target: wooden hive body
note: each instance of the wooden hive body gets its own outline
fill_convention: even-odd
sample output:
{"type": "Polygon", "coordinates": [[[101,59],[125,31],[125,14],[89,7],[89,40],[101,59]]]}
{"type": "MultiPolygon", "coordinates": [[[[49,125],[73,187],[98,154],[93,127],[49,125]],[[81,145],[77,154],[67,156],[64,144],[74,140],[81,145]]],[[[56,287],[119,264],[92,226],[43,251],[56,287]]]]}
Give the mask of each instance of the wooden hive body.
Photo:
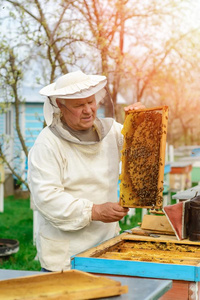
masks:
{"type": "Polygon", "coordinates": [[[124,207],[160,208],[162,207],[163,199],[163,184],[164,172],[165,156],[166,140],[168,116],[168,107],[166,106],[147,109],[129,111],[126,116],[124,126],[122,132],[124,136],[124,143],[122,151],[122,171],[120,177],[121,182],[120,185],[120,204],[124,207]]]}
{"type": "Polygon", "coordinates": [[[200,242],[193,242],[186,239],[182,241],[177,240],[176,236],[159,235],[159,237],[141,236],[132,234],[122,233],[122,234],[97,246],[79,254],[72,259],[72,268],[95,273],[114,274],[118,275],[144,277],[151,278],[173,279],[178,280],[186,280],[200,282],[200,242]]]}

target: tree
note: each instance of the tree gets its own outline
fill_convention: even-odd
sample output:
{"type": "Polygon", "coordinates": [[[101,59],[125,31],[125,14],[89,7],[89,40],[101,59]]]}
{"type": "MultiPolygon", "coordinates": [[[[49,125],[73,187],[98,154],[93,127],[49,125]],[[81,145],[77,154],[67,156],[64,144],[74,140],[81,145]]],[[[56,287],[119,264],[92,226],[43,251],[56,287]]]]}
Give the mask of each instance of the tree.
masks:
{"type": "MultiPolygon", "coordinates": [[[[26,158],[28,157],[28,149],[27,147],[21,131],[20,123],[19,119],[20,115],[20,103],[23,101],[19,95],[19,90],[18,88],[23,78],[22,70],[20,66],[23,65],[23,61],[18,61],[17,55],[14,52],[14,48],[11,48],[4,42],[1,43],[0,48],[1,53],[4,53],[4,58],[0,62],[1,73],[0,84],[1,90],[5,91],[4,96],[7,100],[2,106],[2,110],[6,111],[12,101],[14,101],[15,111],[15,129],[21,146],[18,152],[15,157],[22,159],[21,154],[22,150],[26,158]]],[[[28,185],[26,181],[23,177],[23,172],[19,173],[13,164],[13,160],[9,161],[6,155],[6,151],[9,146],[10,140],[7,140],[7,136],[1,135],[0,148],[0,156],[3,161],[9,169],[14,176],[23,184],[28,188],[28,185]]]]}
{"type": "MultiPolygon", "coordinates": [[[[33,84],[45,85],[53,81],[60,75],[79,68],[88,73],[105,74],[108,79],[108,85],[115,107],[118,93],[122,93],[129,103],[135,101],[142,101],[148,106],[161,104],[170,105],[171,125],[179,119],[180,132],[176,135],[176,141],[181,141],[181,136],[183,132],[188,143],[188,136],[192,134],[194,140],[197,134],[192,126],[188,131],[190,121],[184,115],[184,110],[188,105],[189,97],[196,74],[199,74],[199,56],[198,51],[199,47],[198,28],[191,28],[187,23],[189,13],[196,4],[195,0],[167,0],[159,1],[155,0],[149,1],[123,0],[62,0],[58,1],[52,0],[3,0],[3,8],[8,14],[0,20],[11,29],[5,36],[1,32],[1,39],[4,44],[3,48],[5,55],[1,57],[1,64],[6,72],[1,79],[1,84],[11,90],[14,97],[14,102],[17,106],[24,99],[19,96],[19,85],[25,82],[27,73],[32,71],[33,84]],[[14,79],[13,83],[8,80],[8,75],[14,79]],[[190,82],[187,77],[188,72],[191,76],[190,82]],[[16,78],[17,70],[20,71],[16,78]],[[15,67],[11,68],[13,62],[15,67]],[[195,30],[195,39],[193,34],[195,30]]],[[[198,97],[198,88],[195,84],[195,109],[198,97]]],[[[28,155],[21,136],[23,152],[28,155]]],[[[175,143],[172,133],[170,140],[175,143]]],[[[16,117],[16,129],[18,127],[16,117]]]]}
{"type": "MultiPolygon", "coordinates": [[[[7,109],[12,101],[15,108],[15,128],[20,144],[19,152],[10,161],[6,154],[10,142],[5,135],[1,135],[0,155],[6,165],[15,177],[28,188],[28,185],[24,176],[24,170],[17,169],[13,161],[19,159],[24,161],[27,160],[29,150],[22,134],[19,121],[20,111],[20,106],[24,101],[23,97],[19,94],[19,89],[23,84],[24,79],[28,69],[33,64],[35,58],[38,67],[40,61],[46,67],[39,74],[39,78],[43,74],[43,81],[49,82],[53,81],[58,74],[67,73],[68,69],[66,61],[66,51],[68,56],[67,63],[72,64],[72,55],[74,63],[76,59],[74,54],[73,43],[81,40],[81,35],[77,34],[71,38],[71,31],[76,24],[78,22],[74,21],[74,26],[68,21],[69,16],[65,16],[70,3],[64,3],[61,1],[59,7],[59,13],[55,9],[54,13],[45,9],[45,4],[50,1],[39,1],[35,0],[33,5],[33,1],[12,1],[8,0],[3,2],[12,4],[16,11],[13,14],[11,6],[9,14],[2,20],[6,22],[7,18],[14,19],[14,26],[9,30],[1,35],[1,44],[0,49],[3,54],[0,59],[2,74],[0,81],[0,89],[8,92],[4,96],[5,101],[2,106],[2,113],[7,109]],[[66,30],[62,29],[67,25],[69,34],[66,37],[66,30]],[[54,17],[50,19],[50,15],[54,17]]],[[[34,78],[35,82],[40,81],[38,78],[34,78]]],[[[54,0],[52,3],[56,3],[54,0]]]]}
{"type": "Polygon", "coordinates": [[[170,64],[176,64],[176,56],[173,62],[173,52],[177,52],[181,57],[186,50],[185,46],[181,52],[177,47],[181,40],[185,40],[191,28],[187,27],[185,19],[188,12],[191,8],[191,2],[176,0],[177,1],[166,0],[161,2],[155,1],[139,3],[136,1],[122,1],[124,0],[112,1],[83,0],[78,2],[73,3],[74,7],[79,10],[86,21],[88,32],[92,37],[93,47],[98,51],[101,62],[99,66],[99,72],[108,76],[111,93],[114,104],[116,104],[117,93],[120,91],[126,95],[126,89],[132,89],[132,95],[129,102],[135,101],[145,101],[150,88],[163,72],[163,70],[170,64]],[[184,28],[178,26],[184,22],[184,28]],[[176,28],[180,28],[179,32],[176,28]]]}
{"type": "Polygon", "coordinates": [[[200,48],[199,39],[199,28],[189,31],[176,41],[173,46],[173,50],[168,58],[168,63],[165,63],[157,74],[153,79],[147,90],[148,98],[150,105],[157,103],[159,105],[168,105],[170,108],[170,112],[168,142],[174,145],[185,144],[185,145],[198,143],[198,136],[200,125],[199,111],[200,91],[198,80],[200,67],[199,62],[199,52],[200,48]]]}

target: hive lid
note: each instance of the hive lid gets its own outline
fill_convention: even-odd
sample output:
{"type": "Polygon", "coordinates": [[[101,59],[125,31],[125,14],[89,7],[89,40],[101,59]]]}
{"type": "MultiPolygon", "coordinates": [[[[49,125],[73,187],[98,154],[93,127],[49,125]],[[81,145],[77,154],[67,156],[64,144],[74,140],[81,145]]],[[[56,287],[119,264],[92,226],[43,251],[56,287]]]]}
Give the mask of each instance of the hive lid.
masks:
{"type": "Polygon", "coordinates": [[[172,196],[172,200],[173,199],[185,200],[193,198],[196,195],[200,195],[200,185],[197,185],[189,189],[179,192],[172,196]]]}

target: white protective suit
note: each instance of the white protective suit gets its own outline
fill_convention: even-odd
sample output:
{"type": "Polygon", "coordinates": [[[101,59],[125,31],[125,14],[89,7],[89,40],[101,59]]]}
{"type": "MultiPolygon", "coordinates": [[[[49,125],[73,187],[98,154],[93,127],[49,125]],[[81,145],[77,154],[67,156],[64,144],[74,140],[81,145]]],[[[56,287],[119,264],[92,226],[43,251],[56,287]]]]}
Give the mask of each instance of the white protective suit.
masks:
{"type": "MultiPolygon", "coordinates": [[[[68,131],[68,140],[64,139],[53,133],[50,127],[43,128],[29,154],[29,167],[28,180],[31,193],[35,208],[38,212],[38,220],[36,243],[39,259],[42,267],[48,270],[55,271],[66,270],[70,268],[70,257],[115,236],[119,231],[118,222],[110,223],[106,223],[91,220],[91,213],[93,204],[101,204],[107,202],[117,202],[117,187],[119,172],[119,167],[120,153],[122,146],[122,137],[121,133],[122,125],[114,121],[111,128],[103,139],[98,142],[90,143],[82,142],[73,136],[68,131]]],[[[104,123],[107,119],[102,119],[102,130],[104,130],[104,123]]]]}

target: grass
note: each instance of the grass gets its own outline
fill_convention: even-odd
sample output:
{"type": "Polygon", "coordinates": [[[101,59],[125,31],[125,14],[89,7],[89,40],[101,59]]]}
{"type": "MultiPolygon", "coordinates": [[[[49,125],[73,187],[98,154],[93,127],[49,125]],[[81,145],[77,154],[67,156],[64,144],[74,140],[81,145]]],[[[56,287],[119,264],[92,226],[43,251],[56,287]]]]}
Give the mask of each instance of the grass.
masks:
{"type": "Polygon", "coordinates": [[[142,216],[142,209],[138,208],[136,208],[135,211],[135,215],[128,215],[126,216],[119,222],[121,230],[121,234],[124,230],[130,229],[134,227],[137,227],[140,222],[141,222],[142,216]]]}
{"type": "Polygon", "coordinates": [[[18,252],[9,256],[5,258],[0,258],[0,269],[26,270],[31,270],[38,271],[41,269],[39,261],[35,260],[36,253],[36,249],[33,243],[33,212],[30,208],[30,199],[15,199],[12,195],[4,199],[4,212],[0,214],[0,238],[4,239],[15,239],[19,241],[20,247],[18,252]]]}
{"type": "MultiPolygon", "coordinates": [[[[36,254],[36,249],[33,243],[33,212],[30,208],[30,199],[15,199],[14,196],[10,196],[4,199],[4,212],[0,214],[0,239],[13,239],[19,241],[20,247],[18,252],[9,256],[5,258],[0,257],[0,269],[27,270],[40,271],[41,267],[39,261],[35,260],[36,254]]],[[[141,213],[140,209],[136,209],[136,215],[131,217],[127,216],[120,222],[121,231],[137,226],[139,221],[141,221],[141,213]]]]}

